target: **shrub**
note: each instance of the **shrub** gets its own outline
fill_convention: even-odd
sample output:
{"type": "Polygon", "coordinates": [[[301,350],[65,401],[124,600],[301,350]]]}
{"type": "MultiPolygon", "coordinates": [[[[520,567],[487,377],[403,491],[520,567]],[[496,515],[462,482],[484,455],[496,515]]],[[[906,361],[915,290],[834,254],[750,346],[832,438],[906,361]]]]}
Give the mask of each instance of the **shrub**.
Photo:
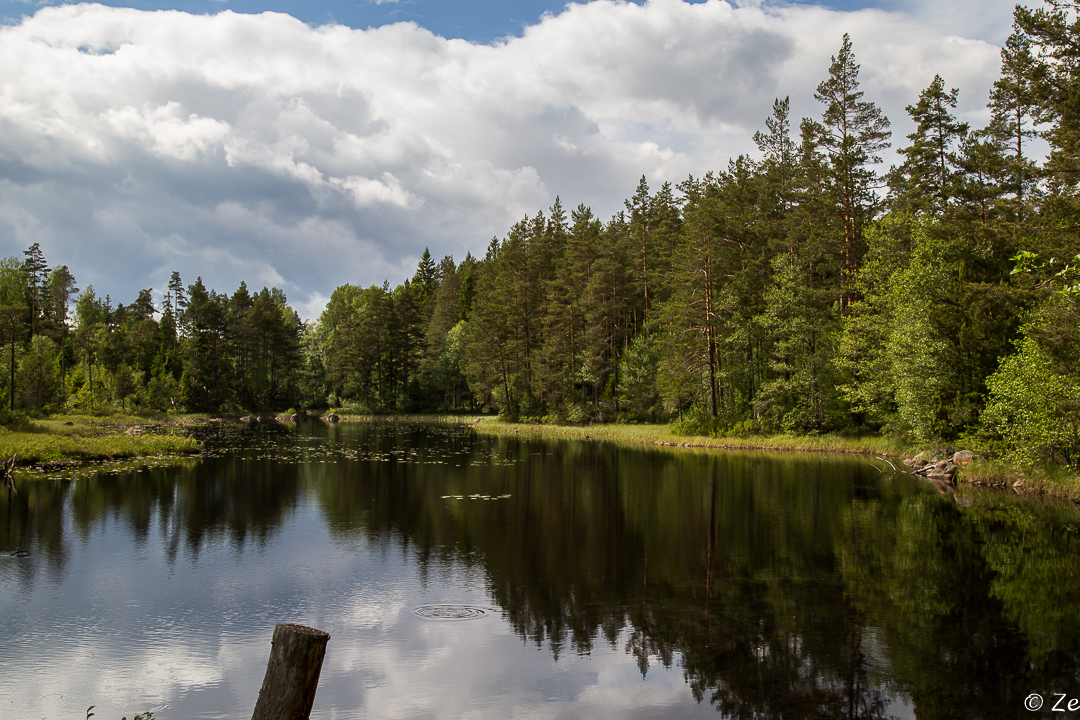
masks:
{"type": "Polygon", "coordinates": [[[989,397],[983,416],[984,430],[1001,435],[1007,459],[1026,464],[1042,461],[1062,461],[1069,466],[1080,462],[1080,384],[1054,372],[1050,355],[1031,337],[1025,337],[1019,344],[1018,352],[1004,359],[996,372],[988,379],[989,397]]]}

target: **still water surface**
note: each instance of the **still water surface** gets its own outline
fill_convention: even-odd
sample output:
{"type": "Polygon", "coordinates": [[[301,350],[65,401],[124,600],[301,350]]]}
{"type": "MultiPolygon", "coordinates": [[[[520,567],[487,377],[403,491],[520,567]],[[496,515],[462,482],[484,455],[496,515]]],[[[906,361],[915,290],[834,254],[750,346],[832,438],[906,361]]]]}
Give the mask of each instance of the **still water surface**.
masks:
{"type": "Polygon", "coordinates": [[[884,472],[865,459],[698,452],[483,436],[466,427],[387,423],[221,428],[207,457],[19,479],[17,496],[0,492],[0,718],[81,719],[90,704],[99,720],[153,710],[158,720],[251,717],[276,622],[308,623],[331,634],[312,718],[1000,718],[1048,716],[1056,692],[1080,698],[1080,568],[1075,511],[1020,499],[974,493],[945,497],[914,478],[884,472]],[[1023,708],[1031,691],[1048,698],[1041,714],[1023,708]],[[449,606],[471,609],[471,619],[453,619],[449,606]]]}

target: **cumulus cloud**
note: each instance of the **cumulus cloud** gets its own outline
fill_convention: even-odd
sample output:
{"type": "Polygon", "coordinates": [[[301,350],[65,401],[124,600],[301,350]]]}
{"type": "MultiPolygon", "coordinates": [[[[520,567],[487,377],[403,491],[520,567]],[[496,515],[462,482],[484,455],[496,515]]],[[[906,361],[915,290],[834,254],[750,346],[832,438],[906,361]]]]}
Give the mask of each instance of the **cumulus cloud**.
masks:
{"type": "MultiPolygon", "coordinates": [[[[725,166],[732,155],[753,150],[752,133],[761,127],[775,97],[791,95],[794,115],[821,115],[812,95],[846,31],[852,35],[864,90],[892,118],[897,141],[911,129],[903,110],[938,72],[961,92],[960,116],[976,125],[985,119],[985,96],[999,68],[999,48],[983,40],[965,38],[924,17],[880,10],[841,12],[815,6],[651,0],[643,5],[597,0],[546,17],[517,36],[487,46],[437,36],[410,22],[357,31],[340,25],[312,27],[284,14],[149,12],[87,4],[45,8],[0,33],[0,237],[9,256],[39,241],[50,262],[68,264],[80,280],[124,302],[143,287],[163,288],[172,269],[227,292],[246,279],[250,285],[277,284],[309,312],[340,283],[396,283],[409,276],[425,245],[436,255],[476,253],[523,215],[549,207],[558,193],[566,206],[584,202],[605,217],[616,211],[644,173],[654,185],[725,166]]],[[[1007,10],[997,24],[1008,29],[1007,10]]]]}

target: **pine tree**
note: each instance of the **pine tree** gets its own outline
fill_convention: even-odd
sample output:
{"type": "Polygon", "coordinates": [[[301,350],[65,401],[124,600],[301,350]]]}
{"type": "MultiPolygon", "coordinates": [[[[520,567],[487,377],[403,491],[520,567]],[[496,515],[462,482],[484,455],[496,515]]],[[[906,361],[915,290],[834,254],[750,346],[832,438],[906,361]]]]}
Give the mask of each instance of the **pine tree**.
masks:
{"type": "Polygon", "coordinates": [[[671,301],[664,306],[663,326],[665,330],[661,344],[660,385],[667,406],[680,414],[693,405],[700,406],[711,419],[719,415],[722,403],[718,388],[719,361],[718,344],[718,292],[719,282],[717,265],[718,245],[721,239],[714,224],[718,214],[710,210],[709,195],[716,189],[708,176],[705,180],[696,180],[691,177],[679,186],[686,199],[684,210],[686,231],[676,253],[672,279],[675,285],[671,301]]]}
{"type": "Polygon", "coordinates": [[[1015,22],[1014,29],[1001,52],[1001,74],[991,90],[989,107],[992,113],[991,129],[997,137],[1010,146],[1011,154],[1008,171],[1011,178],[1009,188],[1022,203],[1030,188],[1036,177],[1037,168],[1025,153],[1025,144],[1037,135],[1034,126],[1038,109],[1038,86],[1044,83],[1045,66],[1034,57],[1030,39],[1015,22]]]}
{"type": "Polygon", "coordinates": [[[173,316],[176,321],[175,333],[173,335],[173,347],[175,353],[179,337],[181,336],[184,325],[182,320],[185,315],[185,311],[187,307],[187,300],[183,283],[180,275],[178,271],[173,271],[168,284],[167,297],[167,305],[172,311],[173,316]]]}
{"type": "Polygon", "coordinates": [[[1080,180],[1080,3],[1075,0],[1047,0],[1042,8],[1032,9],[1017,5],[1014,14],[1015,26],[1039,52],[1039,65],[1031,70],[1033,96],[1038,108],[1036,120],[1051,126],[1041,134],[1051,145],[1051,154],[1044,167],[1049,186],[1062,199],[1074,197],[1080,180]]]}
{"type": "Polygon", "coordinates": [[[957,106],[958,88],[946,92],[941,75],[936,75],[930,85],[922,91],[916,104],[907,106],[907,111],[917,125],[915,132],[907,136],[912,145],[898,151],[906,158],[900,167],[894,169],[890,181],[897,205],[911,212],[928,212],[938,216],[946,211],[952,198],[957,194],[960,181],[959,160],[956,149],[968,133],[968,125],[957,121],[950,111],[957,106]]]}
{"type": "Polygon", "coordinates": [[[753,139],[763,156],[762,170],[768,180],[770,190],[765,198],[769,203],[768,210],[775,214],[784,215],[793,207],[797,167],[797,149],[791,137],[790,112],[790,98],[785,96],[784,100],[776,99],[773,106],[773,113],[766,121],[767,133],[756,132],[753,139]]]}
{"type": "Polygon", "coordinates": [[[251,357],[253,353],[253,335],[250,320],[250,315],[254,304],[245,282],[242,282],[230,299],[228,310],[228,324],[235,370],[236,384],[235,388],[238,406],[242,407],[255,398],[249,389],[251,385],[251,357]]]}
{"type": "Polygon", "coordinates": [[[836,209],[842,222],[843,254],[842,275],[842,310],[854,299],[854,282],[863,249],[863,226],[872,216],[877,202],[874,190],[877,183],[876,175],[870,166],[882,162],[878,154],[890,146],[889,121],[872,102],[864,101],[858,78],[860,66],[855,63],[850,37],[845,33],[840,51],[832,60],[828,79],[819,84],[814,97],[826,106],[821,122],[814,124],[814,140],[828,155],[836,209]]]}
{"type": "Polygon", "coordinates": [[[8,388],[9,410],[15,411],[16,382],[16,343],[22,334],[24,326],[23,321],[26,311],[22,264],[12,258],[0,259],[0,323],[5,331],[10,350],[9,368],[10,372],[10,380],[8,388]]]}
{"type": "Polygon", "coordinates": [[[557,259],[547,290],[542,310],[543,328],[543,345],[541,351],[544,390],[558,407],[585,400],[576,396],[576,387],[583,384],[581,374],[584,343],[585,321],[582,298],[588,284],[602,225],[585,206],[580,205],[571,213],[572,226],[567,229],[563,251],[557,259]]]}
{"type": "Polygon", "coordinates": [[[616,416],[619,411],[619,363],[621,351],[632,334],[632,306],[633,299],[632,268],[637,264],[630,259],[635,256],[637,247],[630,237],[629,226],[624,214],[620,212],[609,221],[600,235],[596,258],[592,264],[590,281],[585,289],[582,303],[586,322],[584,337],[582,375],[594,387],[594,401],[598,406],[600,398],[613,400],[616,416]]]}
{"type": "Polygon", "coordinates": [[[628,217],[628,233],[635,247],[636,261],[635,276],[640,289],[641,299],[642,326],[648,322],[650,309],[650,267],[653,272],[653,294],[655,295],[656,277],[654,239],[654,223],[652,203],[646,178],[642,176],[636,191],[630,200],[625,201],[625,206],[628,217]]]}

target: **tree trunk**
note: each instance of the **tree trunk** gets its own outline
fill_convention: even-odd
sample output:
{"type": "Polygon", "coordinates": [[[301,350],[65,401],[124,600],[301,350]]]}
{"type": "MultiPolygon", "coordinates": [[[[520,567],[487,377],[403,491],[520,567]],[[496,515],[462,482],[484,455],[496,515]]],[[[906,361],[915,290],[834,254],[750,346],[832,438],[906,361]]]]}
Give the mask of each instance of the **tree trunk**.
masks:
{"type": "Polygon", "coordinates": [[[262,687],[251,720],[307,720],[313,704],[329,634],[313,628],[294,624],[277,624],[274,630],[271,651],[262,687]]]}

